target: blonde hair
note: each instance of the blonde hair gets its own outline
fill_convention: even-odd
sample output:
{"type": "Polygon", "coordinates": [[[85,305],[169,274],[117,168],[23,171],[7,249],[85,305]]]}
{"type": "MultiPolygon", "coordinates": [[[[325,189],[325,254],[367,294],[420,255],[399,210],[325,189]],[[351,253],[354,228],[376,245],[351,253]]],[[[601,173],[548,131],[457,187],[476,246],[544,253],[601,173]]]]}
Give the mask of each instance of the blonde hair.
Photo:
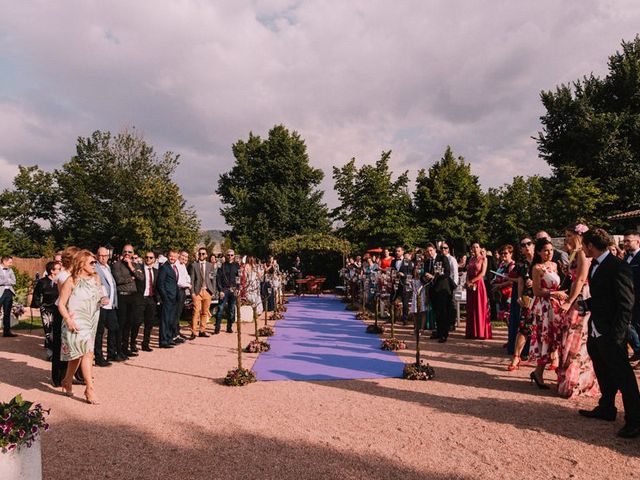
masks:
{"type": "Polygon", "coordinates": [[[77,247],[73,246],[69,246],[61,252],[61,262],[63,267],[68,271],[72,266],[75,255],[81,250],[77,247]]]}
{"type": "MultiPolygon", "coordinates": [[[[73,258],[72,266],[71,271],[71,275],[75,281],[82,270],[86,262],[90,259],[95,260],[95,256],[91,251],[84,249],[77,252],[73,258]]],[[[95,272],[92,276],[98,275],[95,272]]]]}

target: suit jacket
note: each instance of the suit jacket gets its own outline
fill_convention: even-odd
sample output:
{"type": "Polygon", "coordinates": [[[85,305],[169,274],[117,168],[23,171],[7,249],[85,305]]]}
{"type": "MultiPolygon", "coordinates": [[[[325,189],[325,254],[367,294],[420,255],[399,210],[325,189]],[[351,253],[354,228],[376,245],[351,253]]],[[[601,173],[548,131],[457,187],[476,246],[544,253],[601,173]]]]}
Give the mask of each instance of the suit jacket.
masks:
{"type": "MultiPolygon", "coordinates": [[[[105,273],[99,264],[96,267],[96,271],[101,281],[103,287],[105,288],[107,297],[111,298],[111,288],[109,283],[107,280],[105,273]]],[[[117,293],[113,295],[114,299],[112,308],[118,308],[118,298],[117,293]]],[[[111,275],[114,289],[116,287],[116,282],[115,278],[111,275]]]]}
{"type": "Polygon", "coordinates": [[[617,343],[622,344],[626,342],[634,299],[634,293],[631,269],[629,265],[624,261],[609,253],[591,276],[593,263],[589,272],[589,285],[591,297],[586,301],[591,313],[589,325],[589,334],[591,336],[593,324],[601,335],[613,338],[617,343]]]}
{"type": "Polygon", "coordinates": [[[405,260],[403,259],[399,269],[396,266],[396,259],[394,259],[391,264],[391,270],[395,270],[399,273],[401,273],[404,275],[399,277],[401,285],[405,285],[410,275],[412,275],[414,270],[415,265],[414,262],[405,260]]]}
{"type": "Polygon", "coordinates": [[[631,268],[634,287],[635,297],[635,301],[633,309],[632,320],[635,324],[640,324],[640,252],[638,252],[632,259],[629,265],[631,268]]]}
{"type": "Polygon", "coordinates": [[[175,303],[177,300],[178,292],[177,277],[172,266],[169,261],[166,261],[158,270],[156,285],[158,294],[163,303],[175,303]]]}
{"type": "Polygon", "coordinates": [[[117,292],[119,293],[132,294],[137,292],[136,281],[144,279],[144,273],[142,270],[141,265],[137,263],[133,263],[133,271],[129,269],[128,265],[124,262],[120,260],[113,263],[111,267],[112,273],[117,285],[117,292]]]}
{"type": "Polygon", "coordinates": [[[217,293],[216,282],[217,268],[207,261],[204,262],[204,278],[202,272],[202,268],[199,261],[194,261],[189,265],[188,270],[191,279],[192,289],[192,294],[197,295],[201,291],[203,287],[213,296],[217,293]]]}
{"type": "Polygon", "coordinates": [[[429,288],[430,292],[441,292],[450,293],[452,292],[450,279],[451,271],[451,266],[448,257],[438,253],[432,263],[428,257],[424,262],[425,273],[434,274],[435,263],[442,262],[442,274],[436,276],[431,283],[429,288]]]}
{"type": "MultiPolygon", "coordinates": [[[[137,291],[141,296],[145,294],[144,293],[148,283],[148,277],[147,279],[148,271],[148,267],[146,264],[142,266],[144,278],[140,279],[136,278],[136,285],[137,291]]],[[[158,279],[158,268],[152,267],[152,273],[153,279],[152,284],[153,292],[153,296],[157,301],[159,298],[157,285],[158,279]]]]}
{"type": "Polygon", "coordinates": [[[221,267],[217,269],[217,275],[216,277],[217,287],[219,291],[228,291],[231,289],[236,287],[236,280],[240,272],[240,269],[238,264],[234,262],[230,263],[228,262],[224,262],[221,267]]]}

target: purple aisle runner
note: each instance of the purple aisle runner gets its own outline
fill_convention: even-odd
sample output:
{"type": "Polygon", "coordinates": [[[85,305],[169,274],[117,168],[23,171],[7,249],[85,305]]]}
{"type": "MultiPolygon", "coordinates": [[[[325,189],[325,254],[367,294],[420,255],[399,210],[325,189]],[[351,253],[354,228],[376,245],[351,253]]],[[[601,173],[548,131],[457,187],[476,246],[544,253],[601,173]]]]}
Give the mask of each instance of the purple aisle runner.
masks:
{"type": "Polygon", "coordinates": [[[365,324],[355,318],[354,312],[346,311],[343,303],[334,296],[293,298],[287,305],[288,309],[283,320],[276,322],[276,336],[270,338],[271,350],[260,355],[253,366],[259,380],[320,380],[401,377],[404,365],[395,353],[380,350],[380,337],[365,333],[365,324]]]}

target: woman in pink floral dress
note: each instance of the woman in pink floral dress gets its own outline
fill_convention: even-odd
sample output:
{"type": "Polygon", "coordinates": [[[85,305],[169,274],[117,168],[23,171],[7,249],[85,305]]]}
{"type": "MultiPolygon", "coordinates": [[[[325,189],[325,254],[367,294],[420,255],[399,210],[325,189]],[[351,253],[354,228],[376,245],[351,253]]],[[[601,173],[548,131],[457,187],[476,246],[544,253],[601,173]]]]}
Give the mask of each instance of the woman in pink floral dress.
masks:
{"type": "Polygon", "coordinates": [[[557,266],[553,260],[553,246],[547,238],[540,238],[535,245],[535,254],[532,271],[533,277],[533,288],[534,298],[532,307],[533,325],[531,340],[530,359],[537,361],[536,369],[530,374],[530,378],[541,390],[550,388],[544,381],[543,376],[545,367],[550,360],[551,353],[557,349],[560,342],[561,313],[560,305],[567,299],[567,293],[559,290],[560,284],[560,278],[557,271],[557,266]]]}
{"type": "Polygon", "coordinates": [[[585,225],[579,224],[565,231],[565,248],[570,255],[571,262],[569,274],[572,281],[571,290],[567,299],[561,306],[561,346],[559,350],[559,363],[557,371],[558,379],[558,392],[562,397],[571,398],[583,395],[596,397],[599,393],[599,389],[591,360],[587,352],[586,343],[588,332],[587,326],[590,313],[583,308],[581,302],[589,297],[588,275],[591,259],[586,256],[582,249],[582,236],[588,229],[585,225]]]}

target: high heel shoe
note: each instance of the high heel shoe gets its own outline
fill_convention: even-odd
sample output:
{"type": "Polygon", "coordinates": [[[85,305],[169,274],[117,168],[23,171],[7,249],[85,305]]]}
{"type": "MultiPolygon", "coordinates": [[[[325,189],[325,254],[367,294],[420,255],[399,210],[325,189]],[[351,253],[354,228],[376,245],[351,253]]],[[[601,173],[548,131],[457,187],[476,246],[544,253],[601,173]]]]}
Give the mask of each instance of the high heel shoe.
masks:
{"type": "Polygon", "coordinates": [[[74,395],[72,389],[72,382],[68,383],[65,383],[64,380],[61,384],[62,392],[65,396],[71,397],[74,395]]]}
{"type": "Polygon", "coordinates": [[[94,398],[93,397],[93,389],[90,390],[88,389],[85,390],[85,395],[86,403],[93,405],[99,405],[99,402],[94,398]]]}
{"type": "Polygon", "coordinates": [[[557,365],[550,364],[546,369],[550,371],[556,371],[558,367],[557,365]]]}
{"type": "Polygon", "coordinates": [[[531,371],[530,378],[533,384],[534,381],[535,383],[539,389],[546,389],[544,390],[550,389],[550,387],[538,379],[539,378],[535,375],[535,371],[531,371]]]}
{"type": "Polygon", "coordinates": [[[520,360],[521,360],[519,356],[514,356],[512,360],[512,363],[507,366],[507,371],[511,371],[518,370],[519,368],[520,360]]]}

